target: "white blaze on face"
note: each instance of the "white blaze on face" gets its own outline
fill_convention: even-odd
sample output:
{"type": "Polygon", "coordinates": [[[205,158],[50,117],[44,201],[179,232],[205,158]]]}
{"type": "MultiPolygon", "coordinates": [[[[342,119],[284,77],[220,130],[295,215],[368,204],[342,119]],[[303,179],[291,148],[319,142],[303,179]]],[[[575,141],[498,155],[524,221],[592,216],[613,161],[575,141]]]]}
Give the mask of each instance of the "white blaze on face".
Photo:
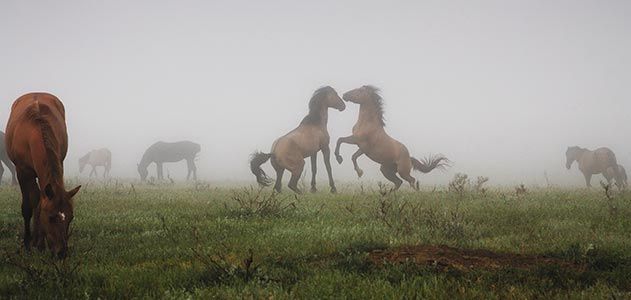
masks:
{"type": "Polygon", "coordinates": [[[65,215],[63,212],[59,212],[59,216],[61,220],[61,221],[65,221],[66,216],[65,215]]]}

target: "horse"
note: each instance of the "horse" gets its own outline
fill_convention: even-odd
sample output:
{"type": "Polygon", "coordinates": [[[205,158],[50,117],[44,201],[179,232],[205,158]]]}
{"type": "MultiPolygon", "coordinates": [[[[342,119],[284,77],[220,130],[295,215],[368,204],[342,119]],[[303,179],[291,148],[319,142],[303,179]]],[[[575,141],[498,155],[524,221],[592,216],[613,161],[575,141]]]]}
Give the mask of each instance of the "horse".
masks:
{"type": "Polygon", "coordinates": [[[4,132],[0,131],[0,184],[1,186],[2,182],[1,180],[4,173],[4,168],[2,164],[4,163],[11,173],[11,182],[13,185],[17,185],[16,174],[15,166],[14,165],[9,158],[6,152],[6,148],[4,138],[5,140],[5,136],[4,132]]]}
{"type": "Polygon", "coordinates": [[[193,180],[197,180],[197,169],[195,163],[195,159],[197,155],[201,150],[201,146],[198,144],[190,141],[168,142],[159,141],[153,144],[145,151],[141,160],[137,166],[137,169],[140,175],[142,181],[145,181],[148,174],[147,168],[149,164],[156,163],[157,175],[158,180],[164,180],[163,171],[163,163],[168,162],[178,162],[186,159],[188,170],[187,179],[188,181],[193,174],[193,180]]]}
{"type": "Polygon", "coordinates": [[[421,160],[411,157],[405,145],[389,136],[385,130],[383,102],[379,89],[373,86],[366,85],[343,94],[344,101],[360,104],[360,110],[358,120],[353,128],[351,136],[342,137],[337,140],[335,151],[336,159],[340,165],[344,160],[339,153],[340,148],[343,143],[356,145],[360,148],[352,156],[352,161],[358,177],[362,177],[363,173],[356,160],[364,154],[374,161],[381,165],[381,173],[390,181],[395,184],[394,190],[398,190],[403,181],[398,177],[397,173],[410,184],[413,189],[419,189],[416,179],[410,175],[412,169],[427,173],[437,168],[441,169],[449,166],[449,160],[441,155],[431,156],[421,160]]]}
{"type": "MultiPolygon", "coordinates": [[[[626,171],[624,167],[620,165],[618,165],[618,170],[619,180],[615,182],[618,185],[619,189],[625,189],[628,185],[627,178],[628,180],[626,171]]],[[[611,184],[612,180],[615,179],[615,172],[614,168],[610,167],[609,167],[604,174],[604,176],[608,183],[611,184]]]]}
{"type": "Polygon", "coordinates": [[[306,157],[310,157],[312,173],[311,192],[316,192],[317,152],[322,152],[325,165],[328,176],[331,194],[337,192],[332,174],[330,160],[330,138],[327,128],[329,108],[334,108],[340,111],[344,111],[346,106],[335,90],[329,86],[324,86],[314,92],[308,104],[309,111],[298,126],[290,132],[274,141],[269,154],[258,151],[251,155],[250,168],[260,186],[269,186],[272,181],[260,167],[264,163],[271,159],[271,164],[276,172],[276,182],[274,188],[275,192],[281,192],[282,179],[285,169],[289,170],[292,174],[288,186],[293,191],[298,194],[302,193],[297,184],[304,167],[306,157]]]}
{"type": "Polygon", "coordinates": [[[87,164],[91,165],[92,169],[88,177],[92,177],[92,175],[98,176],[96,169],[97,166],[104,166],[103,178],[110,174],[109,173],[111,169],[111,153],[109,149],[105,148],[100,148],[102,149],[93,150],[83,156],[79,159],[79,163],[80,173],[82,173],[84,169],[87,164]]]}
{"type": "Polygon", "coordinates": [[[591,187],[591,177],[595,174],[602,174],[607,179],[607,170],[611,168],[611,178],[615,179],[619,187],[622,188],[622,179],[620,174],[616,157],[612,150],[605,147],[599,148],[593,151],[576,146],[566,148],[566,167],[569,171],[574,161],[578,162],[579,169],[584,175],[587,187],[591,187]]]}
{"type": "Polygon", "coordinates": [[[63,162],[67,154],[68,140],[65,118],[65,109],[61,101],[56,97],[47,93],[30,93],[20,97],[13,103],[6,129],[5,139],[8,156],[16,167],[17,177],[22,195],[22,214],[24,221],[24,246],[28,252],[32,243],[40,250],[44,250],[47,245],[55,257],[62,258],[66,257],[70,225],[74,217],[73,208],[73,197],[78,193],[80,185],[69,191],[65,191],[63,162]],[[34,229],[31,237],[30,221],[33,216],[34,229]]]}

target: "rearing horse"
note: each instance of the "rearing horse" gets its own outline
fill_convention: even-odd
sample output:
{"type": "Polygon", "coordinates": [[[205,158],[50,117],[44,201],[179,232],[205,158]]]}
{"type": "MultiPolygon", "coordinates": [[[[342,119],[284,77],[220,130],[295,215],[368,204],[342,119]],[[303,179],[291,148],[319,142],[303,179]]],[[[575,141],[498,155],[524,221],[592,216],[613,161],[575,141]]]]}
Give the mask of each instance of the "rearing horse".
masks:
{"type": "Polygon", "coordinates": [[[65,120],[65,109],[60,100],[51,94],[43,93],[31,93],[20,97],[13,104],[7,125],[5,139],[8,155],[15,165],[22,196],[22,213],[24,221],[24,247],[29,250],[32,242],[38,249],[43,250],[47,244],[53,254],[60,258],[66,257],[69,227],[73,219],[73,196],[79,191],[80,185],[69,192],[65,190],[63,174],[63,161],[66,157],[68,142],[65,120]],[[33,241],[30,229],[30,219],[34,217],[33,241]]]}
{"type": "Polygon", "coordinates": [[[304,167],[304,158],[311,157],[312,176],[311,185],[311,192],[316,192],[317,154],[321,150],[328,175],[331,192],[335,193],[336,189],[332,174],[330,162],[330,150],[329,146],[330,138],[327,127],[328,119],[328,108],[334,108],[342,111],[347,107],[335,90],[328,85],[315,91],[309,103],[309,113],[302,121],[298,127],[276,140],[273,144],[270,153],[255,152],[252,156],[250,162],[251,171],[256,177],[258,183],[263,186],[269,186],[272,181],[265,173],[260,166],[271,158],[271,163],[277,174],[276,181],[274,188],[277,192],[281,192],[282,178],[285,169],[289,170],[292,174],[288,187],[296,193],[303,193],[298,189],[297,184],[304,167]]]}
{"type": "Polygon", "coordinates": [[[623,188],[623,181],[618,166],[616,157],[612,150],[605,147],[599,148],[593,151],[576,146],[568,147],[566,151],[566,169],[570,169],[574,161],[578,161],[579,169],[584,175],[587,187],[591,187],[591,177],[595,174],[602,174],[609,182],[612,178],[616,180],[619,188],[623,188]]]}
{"type": "Polygon", "coordinates": [[[385,125],[382,99],[377,88],[372,86],[364,86],[344,93],[343,99],[360,105],[360,109],[358,121],[354,126],[352,135],[338,139],[335,151],[337,161],[341,164],[343,160],[339,153],[341,143],[356,144],[359,148],[352,156],[354,168],[360,178],[363,174],[363,170],[357,165],[357,159],[364,154],[377,163],[381,164],[380,170],[385,177],[395,184],[395,191],[399,188],[402,182],[397,173],[414,188],[418,190],[418,185],[415,178],[410,175],[412,169],[426,173],[436,168],[443,168],[448,165],[449,160],[441,155],[429,157],[420,161],[410,155],[408,150],[403,144],[389,136],[385,131],[385,125]]]}

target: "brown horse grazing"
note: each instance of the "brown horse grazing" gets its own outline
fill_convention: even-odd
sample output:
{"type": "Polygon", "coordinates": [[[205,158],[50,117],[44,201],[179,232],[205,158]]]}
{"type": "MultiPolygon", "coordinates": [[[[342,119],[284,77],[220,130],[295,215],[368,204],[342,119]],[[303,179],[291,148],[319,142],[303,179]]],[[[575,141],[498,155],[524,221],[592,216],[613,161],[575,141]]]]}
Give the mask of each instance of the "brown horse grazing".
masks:
{"type": "Polygon", "coordinates": [[[578,161],[579,169],[584,175],[587,187],[591,187],[591,177],[595,174],[603,174],[603,176],[607,177],[607,170],[611,167],[611,176],[619,183],[619,187],[621,187],[621,179],[615,154],[610,149],[605,147],[597,149],[593,151],[576,146],[568,147],[566,153],[566,166],[569,171],[574,161],[578,161]]]}
{"type": "Polygon", "coordinates": [[[92,169],[88,177],[92,177],[92,175],[98,176],[96,169],[97,166],[104,166],[103,178],[110,174],[109,173],[111,169],[111,152],[106,148],[100,148],[102,149],[93,150],[88,153],[79,159],[80,174],[84,169],[87,164],[91,165],[92,169]]]}
{"type": "Polygon", "coordinates": [[[397,173],[410,184],[412,188],[419,189],[415,178],[410,175],[412,169],[426,173],[434,169],[447,167],[450,161],[441,155],[429,157],[420,161],[410,156],[408,149],[401,143],[388,135],[385,131],[385,126],[382,99],[377,88],[372,86],[364,86],[344,93],[343,99],[360,105],[359,119],[353,128],[353,135],[338,139],[335,151],[337,161],[341,164],[343,159],[338,152],[342,143],[354,144],[360,148],[352,155],[354,168],[360,178],[363,174],[363,170],[357,165],[357,158],[364,154],[377,163],[381,164],[381,172],[386,178],[395,184],[395,190],[399,188],[402,183],[401,179],[397,177],[397,173]]]}
{"type": "Polygon", "coordinates": [[[13,185],[16,185],[17,183],[16,177],[16,173],[14,165],[9,158],[6,152],[6,148],[4,140],[5,136],[4,132],[0,131],[0,186],[2,182],[1,180],[4,173],[4,168],[2,164],[6,165],[9,170],[11,173],[11,181],[13,185]]]}
{"type": "Polygon", "coordinates": [[[312,178],[311,183],[311,191],[316,193],[317,153],[322,152],[328,176],[331,192],[335,193],[336,189],[332,174],[330,162],[330,150],[329,146],[330,138],[327,128],[328,116],[328,108],[334,108],[342,111],[347,107],[335,90],[328,85],[315,91],[309,103],[309,113],[302,121],[298,127],[276,140],[273,144],[270,153],[255,152],[252,156],[250,162],[251,171],[256,177],[258,183],[263,186],[269,186],[272,180],[267,176],[260,166],[271,158],[271,163],[277,174],[276,181],[274,188],[277,192],[281,192],[282,178],[285,169],[289,170],[292,174],[288,187],[295,192],[300,194],[297,184],[304,167],[304,158],[311,157],[312,178]]]}
{"type": "Polygon", "coordinates": [[[7,152],[16,167],[18,179],[22,194],[22,213],[24,221],[24,247],[30,251],[31,241],[38,249],[43,250],[47,245],[54,255],[60,258],[66,257],[69,227],[73,219],[73,196],[79,191],[80,185],[70,191],[65,191],[63,175],[63,161],[66,155],[68,146],[64,107],[60,100],[51,94],[43,93],[31,93],[20,97],[13,104],[7,126],[5,139],[7,148],[7,152]],[[30,223],[31,217],[34,217],[33,239],[31,239],[30,223]]]}
{"type": "MultiPolygon", "coordinates": [[[[624,167],[620,165],[618,165],[618,172],[619,178],[616,182],[617,186],[621,189],[625,189],[628,185],[627,179],[628,180],[626,171],[624,167]]],[[[610,167],[609,167],[603,175],[609,184],[615,179],[615,172],[614,168],[610,167]]]]}

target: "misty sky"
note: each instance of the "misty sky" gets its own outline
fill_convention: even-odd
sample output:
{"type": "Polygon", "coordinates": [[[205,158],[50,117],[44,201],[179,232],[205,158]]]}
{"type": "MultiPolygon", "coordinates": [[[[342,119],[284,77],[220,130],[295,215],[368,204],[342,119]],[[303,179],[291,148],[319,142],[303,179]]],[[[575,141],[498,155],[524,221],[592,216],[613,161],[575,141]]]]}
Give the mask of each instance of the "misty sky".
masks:
{"type": "MultiPolygon", "coordinates": [[[[446,184],[454,172],[491,176],[491,184],[543,183],[545,170],[554,184],[583,184],[583,178],[575,166],[571,172],[564,169],[566,146],[612,147],[621,163],[631,170],[631,1],[505,1],[93,1],[41,1],[3,0],[0,4],[0,123],[6,124],[12,101],[28,91],[48,91],[59,97],[66,106],[70,145],[66,166],[67,177],[78,174],[78,157],[93,148],[108,147],[113,151],[113,175],[132,178],[144,150],[155,141],[193,140],[202,144],[198,175],[214,181],[235,180],[255,183],[246,163],[250,153],[257,149],[268,151],[274,139],[296,127],[307,111],[307,103],[314,89],[329,84],[341,93],[368,83],[380,87],[385,100],[387,131],[407,146],[415,157],[442,152],[455,162],[452,170],[425,175],[415,174],[424,184],[446,184]]],[[[333,149],[336,138],[350,134],[359,108],[350,103],[346,112],[330,111],[329,126],[333,149]]],[[[343,145],[344,164],[332,163],[335,178],[356,182],[350,158],[356,147],[343,145]]],[[[383,180],[376,164],[364,156],[360,161],[368,179],[383,180]]],[[[185,177],[185,163],[167,166],[173,177],[185,177]]],[[[326,173],[320,161],[319,182],[325,184],[326,173]]],[[[273,173],[268,163],[264,169],[273,173]]]]}

